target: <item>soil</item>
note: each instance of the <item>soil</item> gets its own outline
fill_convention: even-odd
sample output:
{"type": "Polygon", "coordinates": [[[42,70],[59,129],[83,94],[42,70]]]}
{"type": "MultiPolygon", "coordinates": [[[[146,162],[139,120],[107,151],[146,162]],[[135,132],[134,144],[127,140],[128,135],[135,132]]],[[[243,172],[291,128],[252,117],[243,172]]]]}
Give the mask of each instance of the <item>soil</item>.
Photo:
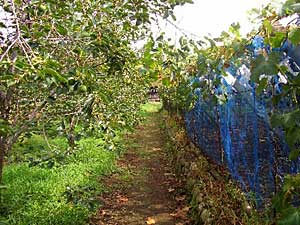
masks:
{"type": "Polygon", "coordinates": [[[161,123],[161,117],[159,113],[152,113],[142,125],[138,127],[133,134],[127,135],[127,150],[117,163],[118,168],[116,172],[100,181],[110,189],[99,198],[102,203],[102,206],[94,217],[90,219],[90,224],[95,225],[141,225],[146,224],[169,225],[185,225],[190,224],[189,220],[187,216],[189,209],[187,205],[183,187],[181,183],[172,172],[172,167],[164,150],[164,135],[160,127],[161,123]]]}

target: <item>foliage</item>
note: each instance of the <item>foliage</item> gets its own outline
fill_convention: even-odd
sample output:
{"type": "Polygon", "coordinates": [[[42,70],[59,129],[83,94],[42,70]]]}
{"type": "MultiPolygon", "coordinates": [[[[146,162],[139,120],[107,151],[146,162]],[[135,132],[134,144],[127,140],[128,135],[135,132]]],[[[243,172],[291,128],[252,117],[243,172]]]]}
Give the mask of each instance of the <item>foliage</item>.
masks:
{"type": "MultiPolygon", "coordinates": [[[[300,139],[299,132],[300,134],[300,129],[299,98],[300,94],[299,81],[299,72],[297,72],[292,75],[289,68],[285,65],[282,65],[280,57],[278,57],[273,60],[269,60],[266,64],[272,70],[272,74],[276,74],[279,72],[284,75],[287,80],[287,83],[283,85],[281,94],[273,95],[273,102],[275,105],[281,101],[281,99],[285,100],[290,99],[294,107],[288,112],[274,111],[271,117],[271,122],[273,127],[279,127],[284,128],[286,140],[291,150],[290,157],[291,160],[296,160],[300,155],[299,147],[300,139]]],[[[299,195],[298,185],[299,187],[299,175],[287,175],[282,188],[274,200],[274,206],[278,213],[278,224],[299,224],[299,209],[296,202],[299,195]]],[[[278,47],[277,43],[283,43],[281,32],[273,28],[271,25],[279,18],[272,9],[270,9],[272,16],[264,17],[263,30],[263,34],[267,37],[266,41],[270,48],[270,49],[274,49],[278,47]],[[272,36],[275,42],[270,40],[272,36]]],[[[300,41],[299,38],[299,27],[295,25],[290,25],[285,30],[287,39],[284,40],[289,41],[295,46],[299,46],[300,41]]],[[[282,8],[281,16],[289,15],[298,12],[296,1],[286,1],[282,8]]],[[[260,85],[263,81],[258,79],[256,82],[260,85]]],[[[271,84],[265,84],[265,87],[273,85],[271,84]]]]}
{"type": "Polygon", "coordinates": [[[274,200],[274,206],[276,210],[280,213],[280,218],[278,222],[280,225],[282,224],[286,225],[299,224],[300,222],[300,216],[299,218],[300,209],[294,206],[295,203],[296,205],[299,198],[300,189],[299,191],[300,178],[298,173],[297,175],[288,175],[285,177],[285,181],[281,191],[276,197],[274,200]]]}
{"type": "Polygon", "coordinates": [[[192,49],[198,47],[197,44],[192,41],[188,42],[185,38],[180,38],[180,46],[179,50],[175,45],[170,45],[164,38],[163,32],[156,40],[150,38],[145,46],[143,54],[143,60],[144,66],[141,70],[150,77],[150,81],[159,81],[161,90],[160,95],[164,103],[164,106],[176,111],[180,111],[192,107],[193,99],[186,101],[189,96],[192,98],[190,94],[193,87],[188,85],[189,79],[192,75],[195,75],[195,66],[193,66],[196,60],[196,55],[192,53],[192,49]]]}
{"type": "Polygon", "coordinates": [[[156,40],[157,44],[155,45],[153,39],[151,39],[145,49],[145,54],[146,58],[145,63],[149,73],[159,80],[161,84],[161,96],[165,106],[170,111],[182,112],[192,108],[197,98],[197,89],[201,87],[201,94],[204,99],[212,97],[216,103],[227,97],[221,96],[213,90],[220,84],[220,75],[226,75],[226,71],[231,62],[240,65],[243,63],[239,58],[246,49],[247,40],[242,38],[239,32],[239,24],[232,24],[227,33],[224,31],[219,38],[214,38],[207,37],[202,41],[195,41],[182,37],[179,41],[179,46],[170,45],[167,41],[161,40],[160,37],[156,40]],[[152,51],[148,50],[152,48],[152,51]]]}
{"type": "Polygon", "coordinates": [[[29,131],[36,130],[43,124],[54,125],[61,123],[61,129],[64,133],[70,147],[68,151],[73,152],[76,146],[75,136],[77,124],[84,127],[83,131],[91,131],[97,134],[105,132],[112,133],[114,129],[133,125],[137,119],[138,105],[142,102],[145,95],[145,79],[138,69],[139,65],[138,57],[131,47],[133,42],[144,37],[148,32],[151,21],[156,19],[155,16],[171,15],[175,6],[189,2],[191,0],[163,1],[159,0],[151,1],[105,1],[101,0],[75,1],[23,1],[13,0],[3,2],[3,9],[9,16],[11,22],[3,25],[10,32],[6,40],[1,42],[0,59],[0,101],[1,107],[0,118],[1,124],[0,154],[1,170],[4,155],[10,151],[12,145],[17,142],[20,136],[29,131]]]}

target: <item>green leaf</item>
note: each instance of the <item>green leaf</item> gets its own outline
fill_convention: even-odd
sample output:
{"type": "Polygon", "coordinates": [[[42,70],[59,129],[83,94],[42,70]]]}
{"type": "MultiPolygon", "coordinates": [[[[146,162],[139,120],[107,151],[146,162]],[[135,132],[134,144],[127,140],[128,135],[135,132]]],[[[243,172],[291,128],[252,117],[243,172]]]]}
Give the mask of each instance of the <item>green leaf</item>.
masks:
{"type": "Polygon", "coordinates": [[[3,135],[4,136],[8,134],[12,131],[12,129],[9,123],[6,121],[2,119],[0,119],[0,135],[3,135]]]}
{"type": "Polygon", "coordinates": [[[292,160],[296,160],[300,155],[300,149],[294,149],[296,150],[292,150],[289,155],[289,159],[292,160]]]}
{"type": "Polygon", "coordinates": [[[211,47],[214,48],[216,47],[216,42],[212,39],[206,36],[204,38],[209,42],[211,47]]]}
{"type": "Polygon", "coordinates": [[[176,21],[176,17],[173,12],[170,14],[172,19],[175,21],[176,21]]]}
{"type": "Polygon", "coordinates": [[[165,12],[163,16],[163,19],[167,19],[168,18],[170,14],[169,10],[165,11],[165,12]]]}
{"type": "Polygon", "coordinates": [[[170,79],[168,78],[163,78],[162,80],[162,84],[167,87],[170,86],[171,82],[170,84],[170,79]]]}
{"type": "Polygon", "coordinates": [[[87,86],[83,85],[80,85],[79,90],[81,92],[87,92],[88,89],[87,86]]]}
{"type": "Polygon", "coordinates": [[[271,125],[273,128],[279,127],[282,126],[282,116],[277,114],[273,114],[270,119],[271,125]]]}
{"type": "Polygon", "coordinates": [[[56,28],[59,34],[63,35],[67,35],[68,32],[66,28],[60,25],[59,24],[56,28]]]}
{"type": "Polygon", "coordinates": [[[286,33],[282,32],[277,32],[271,37],[270,38],[270,43],[272,48],[279,48],[282,44],[282,43],[286,36],[286,33]]]}
{"type": "Polygon", "coordinates": [[[62,83],[66,83],[67,84],[68,82],[69,81],[62,76],[56,71],[51,68],[45,68],[42,70],[46,76],[47,75],[54,77],[55,79],[56,80],[62,83]]]}
{"type": "Polygon", "coordinates": [[[266,78],[264,78],[259,81],[259,85],[256,90],[257,95],[258,94],[261,94],[263,90],[267,87],[268,82],[268,78],[264,77],[266,78]]]}
{"type": "Polygon", "coordinates": [[[295,3],[297,4],[292,4],[291,6],[294,12],[295,12],[299,13],[300,11],[300,3],[295,3]]]}
{"type": "Polygon", "coordinates": [[[162,41],[163,41],[165,33],[166,32],[162,32],[159,36],[159,37],[156,38],[156,40],[157,42],[162,41]]]}
{"type": "Polygon", "coordinates": [[[263,25],[267,33],[268,36],[271,32],[272,32],[273,28],[270,21],[267,19],[266,18],[263,22],[263,25]]]}
{"type": "Polygon", "coordinates": [[[264,75],[262,74],[269,75],[276,75],[278,72],[278,64],[280,61],[280,54],[276,52],[272,52],[271,54],[266,57],[262,56],[264,55],[259,55],[257,58],[252,61],[251,72],[251,80],[257,83],[259,82],[260,75],[264,75]]]}
{"type": "Polygon", "coordinates": [[[297,148],[297,144],[300,143],[300,129],[296,127],[291,127],[293,128],[288,128],[286,132],[286,140],[289,146],[292,151],[294,150],[298,150],[297,148]]]}
{"type": "Polygon", "coordinates": [[[7,87],[11,87],[17,84],[17,80],[9,80],[7,83],[7,87]]]}
{"type": "Polygon", "coordinates": [[[288,37],[290,41],[291,41],[293,45],[298,45],[300,42],[300,27],[296,27],[298,28],[294,28],[290,30],[288,37]]]}
{"type": "Polygon", "coordinates": [[[99,92],[98,94],[102,101],[107,104],[107,103],[111,102],[111,100],[108,95],[107,93],[103,92],[99,92]]]}
{"type": "Polygon", "coordinates": [[[0,225],[9,225],[10,223],[6,220],[4,220],[0,218],[0,225]]]}
{"type": "Polygon", "coordinates": [[[3,81],[12,79],[15,77],[12,75],[0,75],[0,81],[2,81],[3,79],[3,81]]]}
{"type": "Polygon", "coordinates": [[[279,103],[283,96],[281,95],[273,95],[272,98],[272,104],[275,106],[279,103]]]}
{"type": "Polygon", "coordinates": [[[0,185],[0,190],[7,189],[9,187],[5,185],[0,185]]]}
{"type": "Polygon", "coordinates": [[[294,77],[291,81],[296,87],[298,87],[296,86],[300,87],[300,73],[298,73],[298,75],[294,77]]]}
{"type": "Polygon", "coordinates": [[[279,225],[293,225],[300,224],[300,213],[298,208],[291,207],[287,209],[286,209],[282,215],[282,216],[278,222],[279,225]]]}
{"type": "Polygon", "coordinates": [[[298,109],[297,109],[293,111],[285,114],[283,116],[284,126],[287,128],[295,127],[296,125],[300,126],[298,124],[300,120],[300,110],[298,109]]]}

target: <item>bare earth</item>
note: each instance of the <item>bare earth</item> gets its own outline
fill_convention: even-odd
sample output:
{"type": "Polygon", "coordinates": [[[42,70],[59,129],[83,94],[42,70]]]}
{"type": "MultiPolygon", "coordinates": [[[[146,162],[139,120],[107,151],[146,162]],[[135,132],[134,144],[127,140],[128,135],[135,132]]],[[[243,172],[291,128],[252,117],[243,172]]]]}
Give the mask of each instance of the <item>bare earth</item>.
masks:
{"type": "Polygon", "coordinates": [[[160,129],[161,117],[160,113],[154,113],[147,118],[143,125],[138,127],[135,132],[127,137],[128,141],[127,146],[128,149],[118,162],[118,171],[109,177],[106,177],[102,182],[111,189],[99,198],[103,204],[101,208],[95,216],[90,221],[90,225],[141,225],[146,224],[169,225],[185,225],[190,224],[187,215],[189,209],[186,205],[186,198],[182,186],[173,173],[167,157],[163,150],[164,139],[164,135],[160,129]]]}

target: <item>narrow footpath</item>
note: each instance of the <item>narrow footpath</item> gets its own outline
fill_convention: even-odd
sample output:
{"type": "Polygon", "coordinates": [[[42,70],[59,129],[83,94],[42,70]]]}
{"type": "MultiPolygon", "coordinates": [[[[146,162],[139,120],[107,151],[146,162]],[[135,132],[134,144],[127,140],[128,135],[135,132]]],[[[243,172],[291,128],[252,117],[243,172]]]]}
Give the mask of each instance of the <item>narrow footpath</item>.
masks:
{"type": "Polygon", "coordinates": [[[101,182],[110,189],[103,195],[99,197],[103,205],[95,216],[90,221],[90,225],[141,225],[146,224],[169,225],[186,225],[190,224],[188,220],[187,215],[189,209],[186,204],[186,198],[180,182],[176,178],[169,163],[168,158],[163,149],[164,145],[164,134],[161,129],[162,118],[161,114],[157,112],[153,112],[147,116],[146,121],[136,129],[134,133],[127,136],[127,141],[126,145],[128,149],[117,163],[118,167],[117,172],[108,177],[104,178],[101,182]]]}

